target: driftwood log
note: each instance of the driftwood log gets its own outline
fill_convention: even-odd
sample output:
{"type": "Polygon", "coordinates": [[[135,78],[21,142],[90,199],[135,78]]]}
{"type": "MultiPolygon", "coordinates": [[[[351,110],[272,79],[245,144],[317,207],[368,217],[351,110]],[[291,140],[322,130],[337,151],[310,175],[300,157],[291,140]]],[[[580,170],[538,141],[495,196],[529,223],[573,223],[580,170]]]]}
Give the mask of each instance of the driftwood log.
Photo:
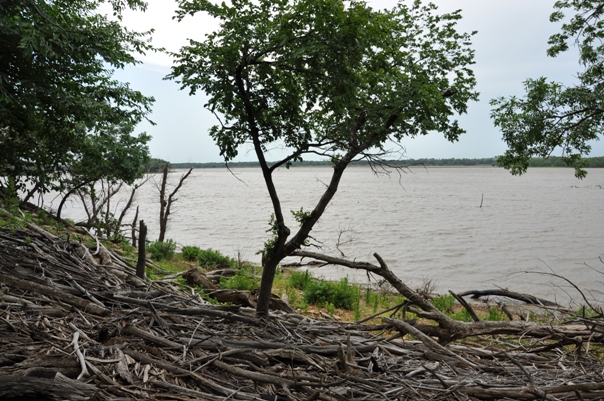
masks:
{"type": "MultiPolygon", "coordinates": [[[[475,400],[479,399],[576,400],[604,398],[603,362],[593,351],[593,343],[602,339],[602,322],[577,320],[572,327],[556,327],[518,322],[485,322],[463,323],[451,321],[414,292],[409,293],[407,311],[414,311],[426,320],[416,321],[394,316],[367,325],[310,319],[293,312],[274,311],[267,320],[257,318],[254,309],[234,306],[219,307],[208,304],[195,291],[182,292],[167,282],[142,281],[135,276],[135,269],[109,250],[111,260],[102,264],[78,253],[79,244],[49,234],[38,227],[0,228],[0,400],[40,399],[45,400],[280,400],[475,400]],[[458,344],[453,339],[486,334],[472,341],[458,344]],[[521,339],[499,337],[497,333],[523,334],[521,339]]],[[[385,265],[370,267],[406,291],[404,283],[396,281],[385,265]]]]}

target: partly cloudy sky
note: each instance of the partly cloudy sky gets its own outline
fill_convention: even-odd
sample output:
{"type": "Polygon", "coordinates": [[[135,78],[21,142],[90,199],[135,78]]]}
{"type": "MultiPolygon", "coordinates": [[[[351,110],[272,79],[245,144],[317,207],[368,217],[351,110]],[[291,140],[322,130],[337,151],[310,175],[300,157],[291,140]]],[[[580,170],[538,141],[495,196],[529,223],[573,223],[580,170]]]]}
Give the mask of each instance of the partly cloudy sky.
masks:
{"type": "MultiPolygon", "coordinates": [[[[548,37],[559,30],[560,25],[549,22],[554,0],[434,0],[444,13],[461,8],[464,19],[458,24],[461,31],[478,31],[473,40],[476,53],[474,69],[477,78],[481,101],[470,104],[468,114],[461,117],[460,122],[467,132],[457,143],[449,143],[436,133],[403,143],[408,158],[479,158],[496,156],[506,151],[500,133],[491,122],[489,101],[498,96],[522,95],[524,79],[544,76],[563,83],[572,84],[576,73],[580,68],[574,50],[556,58],[546,57],[548,37]]],[[[221,162],[219,151],[208,134],[209,128],[216,123],[214,116],[203,108],[205,101],[202,94],[191,97],[174,82],[162,80],[170,72],[171,60],[168,55],[155,53],[143,58],[143,64],[116,73],[117,79],[130,82],[132,87],[156,98],[151,118],[157,125],[141,124],[139,129],[153,136],[150,145],[152,156],[175,162],[221,162]]],[[[187,39],[203,40],[205,34],[216,28],[217,24],[209,16],[198,14],[179,23],[172,19],[177,2],[166,0],[149,0],[147,13],[128,13],[123,20],[130,29],[143,30],[154,28],[153,43],[174,52],[187,43],[187,39]]],[[[392,7],[397,0],[368,0],[373,7],[392,7]]],[[[592,156],[604,156],[604,140],[593,144],[592,156]]],[[[243,148],[238,160],[254,160],[252,153],[243,148]]],[[[275,153],[269,160],[276,160],[281,154],[275,153]]]]}

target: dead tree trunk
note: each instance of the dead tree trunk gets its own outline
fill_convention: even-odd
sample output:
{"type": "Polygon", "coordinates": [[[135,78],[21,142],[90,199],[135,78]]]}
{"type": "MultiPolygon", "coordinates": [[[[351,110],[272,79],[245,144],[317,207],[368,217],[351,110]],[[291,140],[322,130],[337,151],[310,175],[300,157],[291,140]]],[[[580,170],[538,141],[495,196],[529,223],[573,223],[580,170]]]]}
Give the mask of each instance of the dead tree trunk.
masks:
{"type": "Polygon", "coordinates": [[[139,278],[144,279],[145,277],[146,252],[145,239],[146,241],[147,228],[143,220],[140,221],[139,235],[138,258],[136,269],[136,274],[139,278]]]}
{"type": "Polygon", "coordinates": [[[135,215],[132,222],[131,227],[131,234],[132,246],[136,248],[137,246],[136,227],[136,223],[138,219],[139,210],[139,206],[137,206],[135,215]]]}
{"type": "Polygon", "coordinates": [[[168,165],[166,164],[163,169],[162,176],[162,181],[160,187],[160,231],[158,241],[163,242],[165,238],[165,234],[167,230],[167,226],[172,204],[178,200],[174,197],[179,189],[180,189],[185,179],[189,176],[193,169],[194,168],[189,168],[188,172],[181,177],[177,185],[166,199],[166,191],[168,172],[168,165]]]}

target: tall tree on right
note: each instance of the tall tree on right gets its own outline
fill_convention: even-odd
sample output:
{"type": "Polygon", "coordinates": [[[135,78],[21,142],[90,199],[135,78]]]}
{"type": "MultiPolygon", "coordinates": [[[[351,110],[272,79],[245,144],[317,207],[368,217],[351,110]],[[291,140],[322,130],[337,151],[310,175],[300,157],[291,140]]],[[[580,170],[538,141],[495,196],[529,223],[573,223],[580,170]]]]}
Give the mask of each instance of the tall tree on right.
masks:
{"type": "Polygon", "coordinates": [[[604,37],[604,3],[600,0],[562,0],[555,3],[555,10],[550,17],[551,22],[563,21],[566,12],[571,11],[575,13],[570,20],[563,24],[560,32],[551,36],[548,42],[550,46],[547,51],[548,56],[555,57],[568,50],[571,44],[578,46],[580,62],[584,69],[577,74],[578,82],[573,86],[566,86],[557,82],[552,82],[543,77],[536,79],[526,79],[525,84],[526,94],[524,98],[512,97],[508,98],[500,97],[491,101],[492,109],[491,115],[496,126],[501,128],[508,150],[498,160],[500,164],[517,176],[526,172],[530,158],[534,156],[547,157],[557,149],[561,149],[565,163],[574,167],[576,177],[583,178],[586,174],[584,168],[587,162],[581,157],[591,152],[590,141],[598,140],[604,131],[604,45],[602,41],[604,37]]]}

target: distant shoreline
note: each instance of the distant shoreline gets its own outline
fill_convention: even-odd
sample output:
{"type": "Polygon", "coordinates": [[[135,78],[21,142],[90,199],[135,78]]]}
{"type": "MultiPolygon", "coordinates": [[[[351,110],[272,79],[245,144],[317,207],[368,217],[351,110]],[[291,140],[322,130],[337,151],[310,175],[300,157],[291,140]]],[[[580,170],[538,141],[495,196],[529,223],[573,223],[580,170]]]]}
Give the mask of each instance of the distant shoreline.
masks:
{"type": "MultiPolygon", "coordinates": [[[[386,162],[389,166],[408,167],[416,166],[435,167],[499,167],[495,156],[491,158],[470,159],[466,158],[434,159],[435,158],[424,159],[391,160],[386,162]]],[[[573,168],[567,166],[564,162],[561,157],[553,156],[547,159],[539,158],[532,158],[529,167],[562,167],[573,168]]],[[[227,165],[223,162],[193,163],[190,162],[186,163],[169,163],[171,169],[206,168],[223,168],[227,165]]],[[[327,167],[332,165],[331,161],[326,160],[324,161],[315,161],[293,162],[290,167],[327,167]]],[[[604,156],[592,157],[583,159],[587,162],[586,168],[604,168],[604,156]]],[[[227,164],[231,168],[249,168],[260,167],[259,162],[231,162],[227,164]]],[[[366,161],[352,162],[351,166],[367,166],[370,164],[366,161]]],[[[161,159],[153,159],[159,162],[161,159]]]]}

